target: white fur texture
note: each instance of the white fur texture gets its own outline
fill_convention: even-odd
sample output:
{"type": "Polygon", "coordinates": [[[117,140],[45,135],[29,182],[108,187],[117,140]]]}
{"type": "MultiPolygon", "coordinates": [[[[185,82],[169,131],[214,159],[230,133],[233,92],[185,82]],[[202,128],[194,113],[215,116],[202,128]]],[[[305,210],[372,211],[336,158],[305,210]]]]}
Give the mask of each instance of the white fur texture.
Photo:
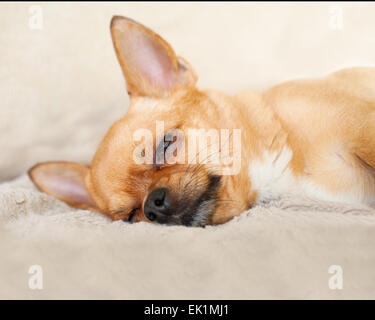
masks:
{"type": "MultiPolygon", "coordinates": [[[[318,185],[306,177],[296,177],[292,172],[289,166],[293,153],[288,147],[284,147],[280,153],[265,151],[260,158],[252,160],[248,168],[248,172],[251,183],[253,189],[258,191],[258,195],[256,201],[259,203],[265,203],[273,199],[277,199],[286,195],[307,197],[318,200],[358,204],[365,203],[370,205],[374,201],[366,200],[360,187],[360,184],[353,186],[349,192],[341,192],[333,193],[318,185]]],[[[352,170],[349,166],[346,170],[352,170]]]]}

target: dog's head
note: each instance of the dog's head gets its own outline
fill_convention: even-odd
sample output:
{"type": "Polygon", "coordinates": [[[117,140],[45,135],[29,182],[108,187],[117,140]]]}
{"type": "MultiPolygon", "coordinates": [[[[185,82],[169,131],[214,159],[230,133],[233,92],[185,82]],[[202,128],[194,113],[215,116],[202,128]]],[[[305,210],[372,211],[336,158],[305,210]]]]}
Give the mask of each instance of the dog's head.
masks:
{"type": "MultiPolygon", "coordinates": [[[[230,103],[223,98],[219,107],[209,93],[198,90],[195,85],[197,80],[195,72],[186,60],[177,56],[169,44],[153,31],[134,21],[123,17],[113,17],[111,24],[111,33],[116,53],[125,77],[131,103],[127,115],[113,125],[101,143],[90,166],[75,163],[61,162],[48,162],[35,165],[29,172],[30,177],[39,189],[73,206],[93,210],[106,214],[114,220],[141,221],[151,221],[159,223],[198,226],[225,222],[244,209],[244,204],[233,199],[229,194],[238,192],[232,178],[223,174],[223,167],[220,161],[208,161],[211,157],[216,157],[221,149],[214,149],[226,139],[222,132],[215,133],[230,115],[230,103]],[[202,129],[208,131],[209,144],[205,147],[198,143],[202,135],[202,129]]],[[[226,126],[229,130],[234,128],[226,126]]]]}

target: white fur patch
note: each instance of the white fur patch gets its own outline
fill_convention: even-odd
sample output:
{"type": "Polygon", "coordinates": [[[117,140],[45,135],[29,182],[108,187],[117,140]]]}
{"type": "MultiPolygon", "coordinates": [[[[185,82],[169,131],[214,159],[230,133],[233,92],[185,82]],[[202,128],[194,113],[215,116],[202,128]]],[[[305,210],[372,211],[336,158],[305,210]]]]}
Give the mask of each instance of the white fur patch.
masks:
{"type": "Polygon", "coordinates": [[[296,177],[292,172],[289,166],[293,153],[289,148],[284,147],[280,153],[275,153],[265,152],[261,158],[253,160],[249,166],[248,173],[251,180],[252,189],[258,191],[257,203],[265,203],[271,200],[287,195],[303,196],[328,201],[352,203],[369,203],[361,193],[354,189],[344,193],[341,192],[336,194],[323,189],[325,188],[317,185],[306,177],[296,177]]]}
{"type": "Polygon", "coordinates": [[[290,193],[295,189],[296,179],[288,166],[292,158],[292,152],[289,148],[284,148],[279,155],[276,153],[265,152],[261,158],[254,159],[251,163],[248,170],[249,176],[251,180],[252,189],[257,190],[258,194],[257,202],[266,202],[279,196],[286,193],[290,193]]]}

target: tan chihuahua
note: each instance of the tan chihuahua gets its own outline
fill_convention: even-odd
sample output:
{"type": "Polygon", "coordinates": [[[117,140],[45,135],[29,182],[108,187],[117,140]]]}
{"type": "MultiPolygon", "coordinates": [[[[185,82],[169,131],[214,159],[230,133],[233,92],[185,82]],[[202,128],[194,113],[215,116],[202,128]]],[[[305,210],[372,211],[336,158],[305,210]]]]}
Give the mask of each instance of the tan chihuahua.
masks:
{"type": "MultiPolygon", "coordinates": [[[[262,93],[247,91],[233,97],[215,90],[199,90],[196,86],[197,77],[191,65],[184,59],[177,56],[169,44],[154,32],[131,19],[115,16],[111,22],[111,32],[115,50],[126,80],[131,102],[127,115],[113,124],[101,143],[90,166],[65,162],[49,162],[38,164],[29,170],[29,176],[39,189],[75,207],[88,209],[105,214],[114,220],[136,221],[152,221],[157,223],[196,226],[224,223],[252,206],[286,194],[310,197],[317,199],[373,205],[375,201],[375,68],[354,68],[340,71],[321,79],[290,81],[276,86],[262,93]],[[172,137],[153,135],[151,149],[135,142],[134,134],[140,127],[155,133],[157,121],[162,121],[167,133],[174,130],[187,135],[188,128],[241,130],[240,168],[233,174],[223,174],[223,164],[192,161],[188,163],[157,163],[157,158],[166,154],[171,146],[177,143],[177,134],[172,137]],[[139,164],[135,158],[143,156],[151,150],[153,161],[139,164]]],[[[191,149],[180,142],[183,151],[190,151],[189,158],[197,160],[200,150],[191,154],[191,149]]],[[[234,140],[229,151],[233,154],[234,140]]]]}

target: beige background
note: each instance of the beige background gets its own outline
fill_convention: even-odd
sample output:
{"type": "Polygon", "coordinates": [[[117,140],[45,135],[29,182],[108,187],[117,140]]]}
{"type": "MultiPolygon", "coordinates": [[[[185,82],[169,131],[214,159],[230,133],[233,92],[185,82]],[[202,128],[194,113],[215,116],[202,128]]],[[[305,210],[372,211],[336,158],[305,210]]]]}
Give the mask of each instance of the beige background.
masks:
{"type": "Polygon", "coordinates": [[[33,3],[0,3],[0,179],[8,179],[17,176],[39,161],[52,160],[90,161],[98,143],[111,123],[125,113],[128,102],[124,81],[113,51],[109,30],[109,21],[113,15],[123,15],[138,20],[158,32],[173,45],[177,53],[186,57],[195,67],[200,77],[199,85],[203,88],[210,87],[234,93],[247,88],[262,89],[290,78],[318,76],[340,68],[355,65],[375,65],[375,5],[371,3],[360,4],[354,3],[301,3],[205,3],[40,3],[43,15],[43,30],[36,30],[29,27],[33,3]],[[334,30],[329,27],[331,17],[330,8],[339,6],[343,9],[343,30],[334,30]]]}
{"type": "MultiPolygon", "coordinates": [[[[128,102],[123,78],[113,51],[109,31],[109,22],[113,14],[131,17],[156,30],[193,64],[200,76],[200,87],[213,87],[233,93],[249,87],[261,90],[278,82],[295,77],[320,76],[337,69],[355,65],[375,65],[375,4],[277,3],[266,4],[220,3],[199,4],[181,3],[105,4],[41,3],[45,26],[40,30],[29,29],[30,3],[0,3],[0,179],[8,179],[18,176],[37,161],[54,160],[89,161],[102,136],[113,121],[125,114],[128,102]],[[343,9],[343,30],[334,30],[329,27],[331,5],[343,9]]],[[[74,298],[135,299],[215,299],[285,298],[304,299],[375,298],[375,209],[364,207],[291,198],[277,199],[266,206],[253,208],[225,225],[203,228],[168,227],[142,223],[131,225],[119,221],[114,223],[96,213],[72,209],[63,203],[37,191],[26,176],[22,175],[13,181],[0,183],[0,299],[74,298]],[[327,284],[332,275],[327,272],[330,265],[341,265],[343,272],[343,290],[331,290],[327,284]],[[43,290],[29,290],[30,265],[40,265],[43,269],[43,290]]]]}

